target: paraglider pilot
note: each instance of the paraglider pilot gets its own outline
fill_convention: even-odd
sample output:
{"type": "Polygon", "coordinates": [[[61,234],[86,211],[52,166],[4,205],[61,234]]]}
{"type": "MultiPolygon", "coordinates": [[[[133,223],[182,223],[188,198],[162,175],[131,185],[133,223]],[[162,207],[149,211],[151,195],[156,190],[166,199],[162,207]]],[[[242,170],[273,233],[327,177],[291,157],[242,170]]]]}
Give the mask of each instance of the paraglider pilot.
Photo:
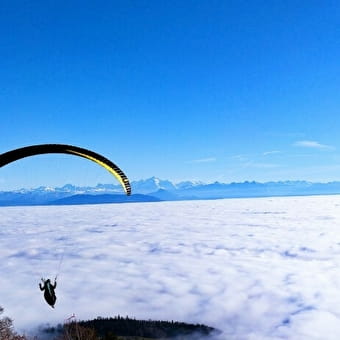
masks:
{"type": "Polygon", "coordinates": [[[47,303],[48,303],[53,309],[56,302],[56,298],[55,291],[57,283],[56,282],[56,277],[52,286],[50,279],[44,280],[42,277],[43,287],[40,282],[39,284],[40,290],[43,291],[44,291],[44,297],[47,303]]]}

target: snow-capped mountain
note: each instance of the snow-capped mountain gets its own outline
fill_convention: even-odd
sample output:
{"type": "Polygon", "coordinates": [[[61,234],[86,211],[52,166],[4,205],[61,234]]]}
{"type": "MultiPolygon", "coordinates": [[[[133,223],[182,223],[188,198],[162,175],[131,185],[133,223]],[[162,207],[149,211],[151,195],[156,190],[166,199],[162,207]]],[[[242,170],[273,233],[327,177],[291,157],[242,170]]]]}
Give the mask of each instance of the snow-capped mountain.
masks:
{"type": "Polygon", "coordinates": [[[167,180],[162,180],[156,177],[152,177],[150,178],[145,180],[133,181],[131,184],[132,192],[138,193],[147,194],[157,191],[161,189],[163,190],[172,191],[176,190],[176,186],[171,182],[167,180]]]}
{"type": "Polygon", "coordinates": [[[176,184],[176,189],[182,189],[180,190],[196,187],[201,185],[205,185],[205,183],[201,181],[183,181],[176,184]]]}
{"type": "Polygon", "coordinates": [[[105,196],[105,201],[120,202],[168,200],[216,199],[224,198],[241,197],[287,196],[301,195],[340,194],[340,182],[319,183],[315,183],[304,181],[289,181],[271,182],[263,183],[246,181],[242,183],[224,183],[216,182],[208,184],[196,181],[186,181],[175,184],[168,180],[163,180],[156,177],[131,182],[132,195],[141,195],[133,199],[126,199],[123,190],[119,184],[98,184],[93,187],[86,186],[80,187],[70,184],[54,188],[41,186],[33,189],[23,189],[12,191],[0,191],[0,206],[17,205],[29,205],[50,204],[54,202],[58,204],[70,202],[85,202],[78,196],[98,196],[87,200],[92,204],[94,201],[103,202],[103,195],[111,195],[116,197],[109,198],[105,196]],[[62,199],[77,195],[77,199],[62,199]]]}

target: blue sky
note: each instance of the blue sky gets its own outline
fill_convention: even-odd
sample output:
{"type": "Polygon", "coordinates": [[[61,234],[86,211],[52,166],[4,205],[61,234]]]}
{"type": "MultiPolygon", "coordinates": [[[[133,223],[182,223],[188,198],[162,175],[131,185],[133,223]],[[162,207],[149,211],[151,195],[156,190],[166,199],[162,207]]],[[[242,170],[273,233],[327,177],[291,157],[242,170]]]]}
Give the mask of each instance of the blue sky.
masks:
{"type": "MultiPolygon", "coordinates": [[[[45,143],[64,143],[89,148],[104,155],[119,165],[131,180],[155,176],[172,180],[233,181],[255,180],[260,181],[298,179],[317,181],[340,180],[339,126],[340,88],[340,6],[338,1],[210,1],[37,1],[33,2],[3,1],[0,12],[1,43],[0,48],[0,152],[27,145],[45,143]]],[[[98,166],[78,157],[49,155],[34,157],[14,163],[0,170],[0,190],[43,185],[62,185],[69,182],[81,185],[94,185],[99,182],[111,183],[112,177],[98,166]]]]}

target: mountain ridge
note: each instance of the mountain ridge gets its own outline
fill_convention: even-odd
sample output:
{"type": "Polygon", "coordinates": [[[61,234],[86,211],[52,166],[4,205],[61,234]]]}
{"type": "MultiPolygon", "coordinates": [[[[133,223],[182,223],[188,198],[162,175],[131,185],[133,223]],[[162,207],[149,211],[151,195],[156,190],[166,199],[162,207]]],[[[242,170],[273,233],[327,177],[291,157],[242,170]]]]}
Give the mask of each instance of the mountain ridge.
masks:
{"type": "Polygon", "coordinates": [[[18,190],[8,191],[0,191],[0,206],[27,205],[74,204],[88,204],[111,203],[136,202],[145,202],[204,199],[211,199],[251,197],[286,196],[318,195],[340,194],[340,182],[335,181],[324,183],[312,182],[300,180],[293,181],[289,180],[285,181],[272,181],[263,183],[254,181],[223,183],[216,181],[212,183],[205,183],[197,181],[184,181],[177,183],[154,177],[131,182],[132,194],[129,199],[124,194],[119,184],[107,184],[99,183],[95,186],[78,186],[70,184],[66,184],[61,187],[42,186],[31,189],[22,188],[18,190]],[[104,196],[102,195],[108,195],[113,197],[104,196]]]}

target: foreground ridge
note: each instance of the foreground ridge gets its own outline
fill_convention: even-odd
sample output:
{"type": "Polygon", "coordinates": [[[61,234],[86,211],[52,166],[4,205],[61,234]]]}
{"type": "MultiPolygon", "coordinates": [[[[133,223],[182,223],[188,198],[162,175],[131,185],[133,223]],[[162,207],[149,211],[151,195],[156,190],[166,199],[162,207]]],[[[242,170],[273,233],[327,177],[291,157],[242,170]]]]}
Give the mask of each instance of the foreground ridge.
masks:
{"type": "Polygon", "coordinates": [[[66,332],[66,333],[70,334],[75,331],[76,326],[81,328],[79,329],[92,329],[100,339],[115,339],[119,340],[130,339],[151,339],[166,339],[176,338],[177,340],[182,339],[195,339],[207,337],[213,335],[220,334],[219,330],[200,324],[190,324],[182,322],[174,321],[146,320],[138,320],[134,318],[124,317],[119,316],[107,318],[99,317],[93,320],[79,321],[74,321],[55,327],[49,327],[44,329],[43,332],[54,336],[59,336],[66,332]]]}

